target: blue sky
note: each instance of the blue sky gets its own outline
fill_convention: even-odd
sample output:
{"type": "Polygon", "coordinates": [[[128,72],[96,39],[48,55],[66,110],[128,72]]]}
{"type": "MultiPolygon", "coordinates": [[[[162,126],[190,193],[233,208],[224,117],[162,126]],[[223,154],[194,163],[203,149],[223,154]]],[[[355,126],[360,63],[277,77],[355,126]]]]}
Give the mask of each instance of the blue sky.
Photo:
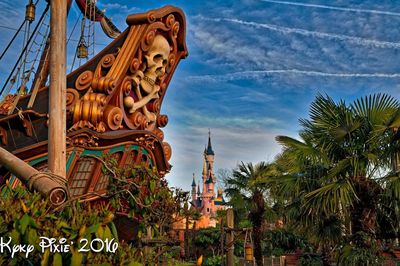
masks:
{"type": "MultiPolygon", "coordinates": [[[[254,162],[272,159],[281,149],[274,139],[276,135],[296,136],[299,129],[298,119],[307,116],[309,105],[317,93],[326,93],[336,99],[351,100],[371,93],[384,92],[400,97],[400,5],[392,1],[343,1],[305,1],[242,0],[210,1],[124,1],[120,0],[108,1],[98,0],[98,4],[120,29],[124,29],[126,15],[170,4],[181,7],[187,15],[187,42],[190,56],[181,62],[170,85],[161,111],[169,116],[169,123],[165,129],[166,139],[173,148],[172,171],[167,177],[171,185],[189,189],[193,172],[200,179],[202,164],[202,152],[208,136],[207,131],[211,127],[213,147],[216,154],[215,167],[232,169],[239,161],[254,162]]],[[[0,46],[4,47],[14,32],[6,27],[17,28],[21,22],[27,0],[0,1],[0,16],[10,18],[0,23],[0,46]]],[[[110,41],[100,31],[96,31],[95,52],[99,51],[110,41]]],[[[0,77],[2,81],[9,70],[7,62],[19,52],[16,48],[8,58],[4,58],[0,65],[0,77]]],[[[71,11],[68,29],[70,33],[79,13],[75,5],[71,11]]],[[[69,55],[74,54],[78,32],[69,43],[69,55]]],[[[38,10],[44,5],[44,0],[40,0],[38,10]]]]}

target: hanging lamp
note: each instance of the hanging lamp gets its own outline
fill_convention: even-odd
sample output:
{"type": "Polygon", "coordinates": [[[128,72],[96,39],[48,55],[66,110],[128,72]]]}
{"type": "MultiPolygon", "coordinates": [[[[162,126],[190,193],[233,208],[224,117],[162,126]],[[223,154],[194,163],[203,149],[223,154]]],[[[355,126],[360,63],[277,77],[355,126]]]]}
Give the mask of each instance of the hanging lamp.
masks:
{"type": "Polygon", "coordinates": [[[244,245],[245,256],[245,260],[248,262],[253,262],[254,258],[253,249],[253,243],[252,239],[251,232],[249,232],[249,229],[246,229],[244,245]]]}
{"type": "Polygon", "coordinates": [[[77,48],[77,57],[80,58],[88,58],[88,48],[84,42],[83,38],[81,38],[77,48]]]}
{"type": "Polygon", "coordinates": [[[30,0],[28,4],[27,6],[26,4],[25,20],[30,22],[31,24],[35,19],[35,15],[36,7],[33,3],[32,0],[30,0]]]}
{"type": "Polygon", "coordinates": [[[88,58],[88,47],[85,43],[84,35],[85,27],[85,20],[83,17],[81,27],[81,34],[79,42],[77,48],[77,58],[88,58]]]}

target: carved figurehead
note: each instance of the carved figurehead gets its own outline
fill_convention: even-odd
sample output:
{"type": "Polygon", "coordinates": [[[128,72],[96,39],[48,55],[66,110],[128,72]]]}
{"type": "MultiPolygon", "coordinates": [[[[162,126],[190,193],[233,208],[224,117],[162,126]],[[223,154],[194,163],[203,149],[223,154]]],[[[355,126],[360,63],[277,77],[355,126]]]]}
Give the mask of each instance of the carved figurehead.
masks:
{"type": "Polygon", "coordinates": [[[155,36],[152,44],[146,54],[144,55],[146,62],[144,71],[138,70],[135,74],[133,80],[135,92],[138,98],[137,102],[130,96],[124,97],[124,102],[125,108],[127,108],[129,113],[134,113],[137,109],[142,108],[143,114],[145,115],[148,122],[156,121],[156,114],[149,111],[146,107],[147,103],[154,99],[159,98],[159,93],[160,87],[158,84],[162,77],[165,75],[171,48],[166,38],[160,34],[155,36]]]}

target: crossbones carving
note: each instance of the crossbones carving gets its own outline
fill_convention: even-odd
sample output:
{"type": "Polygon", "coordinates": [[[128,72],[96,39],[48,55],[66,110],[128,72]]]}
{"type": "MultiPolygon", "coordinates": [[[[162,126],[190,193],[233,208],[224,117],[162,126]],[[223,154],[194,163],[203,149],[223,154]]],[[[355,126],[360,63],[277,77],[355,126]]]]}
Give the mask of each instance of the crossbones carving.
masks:
{"type": "Polygon", "coordinates": [[[166,38],[161,35],[156,35],[151,46],[148,51],[144,56],[146,60],[146,67],[143,73],[139,70],[134,74],[133,83],[138,100],[136,103],[132,96],[126,96],[124,99],[124,106],[129,109],[128,112],[133,113],[138,109],[142,108],[143,113],[149,122],[156,121],[156,114],[148,110],[146,106],[150,101],[159,97],[160,86],[155,83],[164,76],[166,72],[166,69],[171,48],[166,38]],[[145,94],[143,97],[142,90],[145,94]]]}

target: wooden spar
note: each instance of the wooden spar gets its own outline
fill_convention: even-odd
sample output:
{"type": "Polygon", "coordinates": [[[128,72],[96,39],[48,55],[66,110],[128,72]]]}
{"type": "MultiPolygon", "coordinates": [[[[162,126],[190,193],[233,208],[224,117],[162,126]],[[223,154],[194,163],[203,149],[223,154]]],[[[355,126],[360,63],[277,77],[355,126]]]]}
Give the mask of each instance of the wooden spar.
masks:
{"type": "Polygon", "coordinates": [[[43,54],[41,56],[40,62],[33,82],[32,85],[31,95],[28,103],[27,108],[30,109],[32,108],[36,99],[37,94],[40,88],[44,87],[46,83],[48,75],[49,69],[49,40],[47,40],[46,43],[43,54]]]}
{"type": "Polygon", "coordinates": [[[66,30],[67,8],[67,1],[63,0],[51,0],[50,37],[50,68],[49,111],[48,152],[48,168],[52,173],[61,177],[66,178],[66,30]]]}
{"type": "Polygon", "coordinates": [[[59,205],[65,202],[67,198],[67,192],[65,187],[61,182],[57,182],[52,176],[47,173],[40,172],[35,169],[31,166],[6,150],[0,147],[0,164],[4,166],[12,172],[16,176],[29,188],[37,191],[46,197],[49,196],[50,202],[54,205],[59,205]]]}
{"type": "MultiPolygon", "coordinates": [[[[31,94],[29,102],[27,106],[28,109],[32,108],[35,101],[39,89],[45,86],[48,77],[49,71],[49,55],[50,41],[49,38],[46,42],[45,47],[41,56],[40,62],[37,69],[34,81],[33,81],[31,90],[31,94]]],[[[69,0],[68,2],[68,6],[67,13],[68,14],[73,0],[69,0]]]]}

